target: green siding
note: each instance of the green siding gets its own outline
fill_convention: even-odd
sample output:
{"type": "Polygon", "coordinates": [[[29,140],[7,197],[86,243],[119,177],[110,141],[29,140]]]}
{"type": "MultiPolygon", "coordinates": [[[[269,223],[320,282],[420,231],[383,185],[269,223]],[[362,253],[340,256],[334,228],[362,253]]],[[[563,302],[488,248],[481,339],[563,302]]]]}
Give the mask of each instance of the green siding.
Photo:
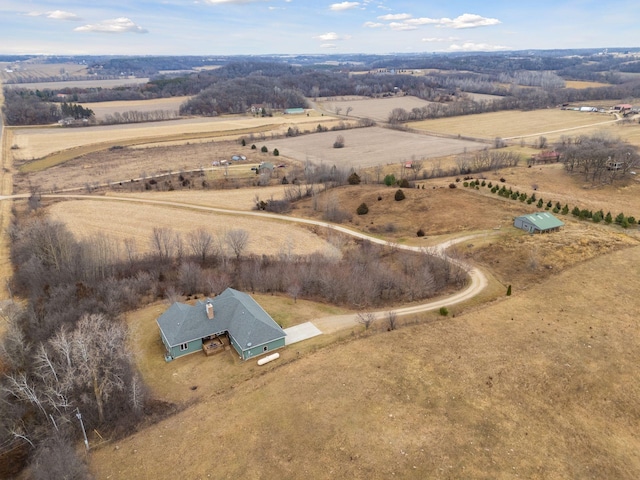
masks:
{"type": "Polygon", "coordinates": [[[198,339],[187,343],[187,349],[182,351],[180,345],[169,348],[168,351],[172,358],[177,358],[182,356],[200,351],[202,351],[202,340],[198,339]]]}
{"type": "Polygon", "coordinates": [[[237,343],[232,337],[230,340],[232,345],[242,360],[247,360],[251,358],[257,357],[261,355],[283,347],[285,346],[285,338],[276,339],[270,342],[260,345],[252,347],[243,351],[237,343]],[[265,346],[267,348],[265,351],[265,346]]]}

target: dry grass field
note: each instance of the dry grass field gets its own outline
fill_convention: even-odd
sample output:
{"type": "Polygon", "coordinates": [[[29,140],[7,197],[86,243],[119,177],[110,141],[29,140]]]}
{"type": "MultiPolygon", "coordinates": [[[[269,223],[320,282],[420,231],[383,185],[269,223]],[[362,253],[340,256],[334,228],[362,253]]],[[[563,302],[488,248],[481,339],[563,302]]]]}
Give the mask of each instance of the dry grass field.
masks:
{"type": "Polygon", "coordinates": [[[325,124],[329,127],[336,123],[335,119],[310,112],[310,116],[302,115],[276,115],[272,117],[257,117],[241,115],[233,115],[210,118],[194,118],[151,123],[71,128],[55,127],[15,128],[12,151],[14,164],[18,165],[59,152],[67,153],[67,157],[64,161],[92,151],[103,150],[115,145],[140,145],[169,142],[179,142],[183,143],[209,140],[213,138],[224,139],[231,139],[254,134],[258,139],[267,132],[283,134],[289,126],[295,126],[302,130],[314,131],[319,123],[325,124]]]}
{"type": "MultiPolygon", "coordinates": [[[[243,148],[237,141],[210,140],[206,143],[193,143],[168,147],[164,146],[137,148],[107,149],[88,153],[60,164],[28,173],[19,173],[14,177],[16,192],[29,192],[29,185],[38,185],[41,192],[83,188],[87,185],[100,185],[180,171],[190,171],[203,168],[205,174],[204,179],[211,182],[221,181],[226,178],[231,184],[234,178],[256,176],[249,168],[263,161],[274,161],[278,159],[270,153],[262,153],[258,147],[253,151],[250,144],[243,148]],[[213,161],[226,160],[230,161],[233,155],[243,155],[247,157],[246,161],[232,163],[228,170],[223,167],[211,167],[213,161]]],[[[287,162],[283,158],[278,161],[287,162]]],[[[259,147],[263,144],[257,143],[259,147]]]]}
{"type": "MultiPolygon", "coordinates": [[[[308,352],[293,362],[291,349],[285,349],[283,361],[268,368],[252,376],[203,396],[187,409],[124,440],[102,446],[91,453],[92,471],[101,479],[164,479],[179,471],[188,478],[398,478],[423,478],[636,479],[640,474],[639,408],[640,374],[636,367],[640,342],[636,319],[638,278],[634,265],[640,262],[639,246],[587,261],[527,290],[459,315],[308,352]]],[[[203,374],[183,382],[180,378],[199,358],[195,357],[157,366],[172,380],[173,392],[187,394],[191,386],[215,385],[218,370],[229,371],[230,358],[200,358],[203,374]]]]}
{"type": "Polygon", "coordinates": [[[394,108],[402,108],[409,111],[414,108],[419,108],[432,103],[413,96],[397,96],[395,97],[374,99],[367,97],[334,97],[323,99],[319,99],[317,103],[319,107],[329,112],[336,112],[336,108],[341,109],[341,115],[347,115],[346,110],[351,107],[352,111],[348,115],[354,117],[369,118],[379,122],[387,122],[389,115],[394,108]]]}
{"type": "Polygon", "coordinates": [[[328,242],[307,229],[290,224],[229,215],[224,215],[153,205],[97,200],[71,200],[64,202],[57,202],[48,209],[50,218],[65,223],[75,236],[80,239],[96,236],[107,236],[121,246],[122,259],[125,255],[124,239],[134,239],[138,253],[150,252],[151,248],[152,231],[154,227],[165,226],[180,234],[184,240],[188,234],[202,227],[214,234],[222,251],[229,256],[233,255],[227,248],[224,238],[227,232],[233,229],[244,229],[250,234],[245,254],[263,255],[294,254],[306,255],[317,252],[338,259],[340,255],[339,250],[328,242]]]}
{"type": "Polygon", "coordinates": [[[309,161],[316,164],[336,165],[341,167],[358,169],[382,165],[397,164],[413,159],[430,159],[484,148],[488,146],[483,143],[423,135],[377,127],[370,127],[334,132],[327,132],[265,142],[269,149],[278,148],[281,155],[302,162],[309,161]],[[338,135],[343,135],[345,142],[344,148],[333,148],[333,144],[338,135]]]}
{"type": "Polygon", "coordinates": [[[611,85],[609,84],[598,82],[585,81],[567,80],[565,83],[566,88],[581,89],[590,88],[607,87],[611,85]]]}
{"type": "Polygon", "coordinates": [[[555,109],[545,109],[532,111],[504,111],[414,122],[410,123],[411,128],[438,133],[460,135],[491,140],[496,138],[511,139],[544,136],[551,142],[559,139],[562,135],[569,136],[583,133],[583,129],[593,127],[602,128],[614,122],[615,118],[611,115],[555,109]]]}
{"type": "Polygon", "coordinates": [[[80,104],[85,108],[92,109],[98,121],[104,120],[106,115],[112,115],[116,113],[122,113],[130,111],[147,112],[151,112],[159,110],[173,112],[177,113],[182,103],[186,102],[191,97],[172,97],[168,98],[164,98],[136,101],[118,101],[104,102],[86,103],[80,104]]]}

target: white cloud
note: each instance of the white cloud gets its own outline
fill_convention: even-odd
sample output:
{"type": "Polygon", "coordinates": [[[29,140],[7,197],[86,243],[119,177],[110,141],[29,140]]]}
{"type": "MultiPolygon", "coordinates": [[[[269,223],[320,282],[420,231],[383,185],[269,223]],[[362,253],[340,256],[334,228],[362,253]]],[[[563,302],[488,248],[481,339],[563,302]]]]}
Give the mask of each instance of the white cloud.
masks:
{"type": "Polygon", "coordinates": [[[330,6],[330,10],[335,11],[342,11],[352,9],[358,7],[360,4],[360,2],[353,2],[346,1],[339,3],[335,3],[331,5],[330,6]]]}
{"type": "Polygon", "coordinates": [[[313,37],[322,41],[334,41],[339,39],[340,38],[338,34],[334,32],[330,32],[323,34],[313,37]]]}
{"type": "Polygon", "coordinates": [[[204,0],[205,2],[206,3],[214,5],[227,4],[239,4],[256,3],[265,1],[267,0],[204,0]]]}
{"type": "Polygon", "coordinates": [[[511,49],[509,47],[497,45],[493,45],[482,43],[466,42],[462,44],[454,44],[449,47],[450,51],[462,52],[477,51],[488,51],[507,50],[511,49]]]}
{"type": "Polygon", "coordinates": [[[365,24],[362,25],[369,28],[379,28],[384,27],[384,24],[382,23],[370,22],[371,21],[363,23],[365,24]]]}
{"type": "MultiPolygon", "coordinates": [[[[401,13],[403,14],[389,14],[376,17],[380,20],[392,22],[387,25],[392,29],[397,30],[413,30],[420,26],[429,25],[434,25],[441,27],[459,29],[472,28],[496,25],[501,23],[499,19],[483,17],[479,15],[465,13],[453,19],[449,18],[432,18],[426,17],[414,18],[409,14],[401,13]]],[[[374,22],[367,22],[364,26],[374,25],[374,22]]]]}
{"type": "Polygon", "coordinates": [[[473,28],[484,26],[490,26],[500,24],[500,20],[493,18],[488,18],[475,14],[471,14],[465,13],[452,20],[453,19],[444,18],[440,20],[440,26],[447,27],[458,29],[473,28]]]}
{"type": "Polygon", "coordinates": [[[443,20],[439,19],[433,19],[426,17],[420,17],[422,18],[417,18],[407,19],[406,23],[417,26],[433,24],[441,24],[443,20]]]}
{"type": "Polygon", "coordinates": [[[41,16],[52,19],[59,20],[74,21],[78,21],[82,19],[80,17],[73,13],[63,11],[59,10],[43,12],[31,12],[26,15],[31,16],[41,16]]]}
{"type": "Polygon", "coordinates": [[[384,21],[402,20],[406,20],[411,18],[413,16],[410,14],[403,13],[401,14],[390,14],[379,16],[377,18],[384,21]]]}
{"type": "Polygon", "coordinates": [[[148,33],[148,31],[137,25],[131,20],[125,17],[121,17],[114,19],[108,20],[95,24],[90,24],[75,28],[74,30],[80,32],[118,33],[148,33]]]}
{"type": "Polygon", "coordinates": [[[431,43],[437,43],[452,42],[457,41],[460,39],[456,37],[427,37],[421,39],[422,42],[431,43]]]}
{"type": "Polygon", "coordinates": [[[335,49],[337,46],[334,44],[322,44],[321,43],[320,48],[327,49],[335,49]]]}
{"type": "Polygon", "coordinates": [[[389,23],[389,27],[394,30],[400,31],[404,31],[415,30],[418,28],[416,26],[405,23],[395,22],[389,23]]]}

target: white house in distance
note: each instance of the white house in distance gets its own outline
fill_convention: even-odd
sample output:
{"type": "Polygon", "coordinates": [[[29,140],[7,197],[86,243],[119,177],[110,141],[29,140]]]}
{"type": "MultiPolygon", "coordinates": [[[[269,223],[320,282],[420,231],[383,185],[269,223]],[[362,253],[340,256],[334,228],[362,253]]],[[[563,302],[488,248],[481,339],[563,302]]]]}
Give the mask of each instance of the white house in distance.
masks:
{"type": "Polygon", "coordinates": [[[514,226],[530,233],[548,233],[558,231],[560,227],[564,226],[564,223],[553,215],[547,212],[539,212],[523,215],[515,218],[514,222],[514,226]]]}

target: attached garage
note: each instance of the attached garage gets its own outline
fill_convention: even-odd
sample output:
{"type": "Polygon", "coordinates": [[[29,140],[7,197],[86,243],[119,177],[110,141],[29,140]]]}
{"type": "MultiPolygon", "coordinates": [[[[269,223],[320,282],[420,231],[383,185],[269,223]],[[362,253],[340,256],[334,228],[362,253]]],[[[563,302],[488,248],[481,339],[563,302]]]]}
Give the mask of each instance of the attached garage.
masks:
{"type": "Polygon", "coordinates": [[[564,223],[553,215],[547,212],[540,212],[519,216],[514,221],[514,226],[530,233],[548,233],[558,231],[560,227],[564,226],[564,223]]]}

